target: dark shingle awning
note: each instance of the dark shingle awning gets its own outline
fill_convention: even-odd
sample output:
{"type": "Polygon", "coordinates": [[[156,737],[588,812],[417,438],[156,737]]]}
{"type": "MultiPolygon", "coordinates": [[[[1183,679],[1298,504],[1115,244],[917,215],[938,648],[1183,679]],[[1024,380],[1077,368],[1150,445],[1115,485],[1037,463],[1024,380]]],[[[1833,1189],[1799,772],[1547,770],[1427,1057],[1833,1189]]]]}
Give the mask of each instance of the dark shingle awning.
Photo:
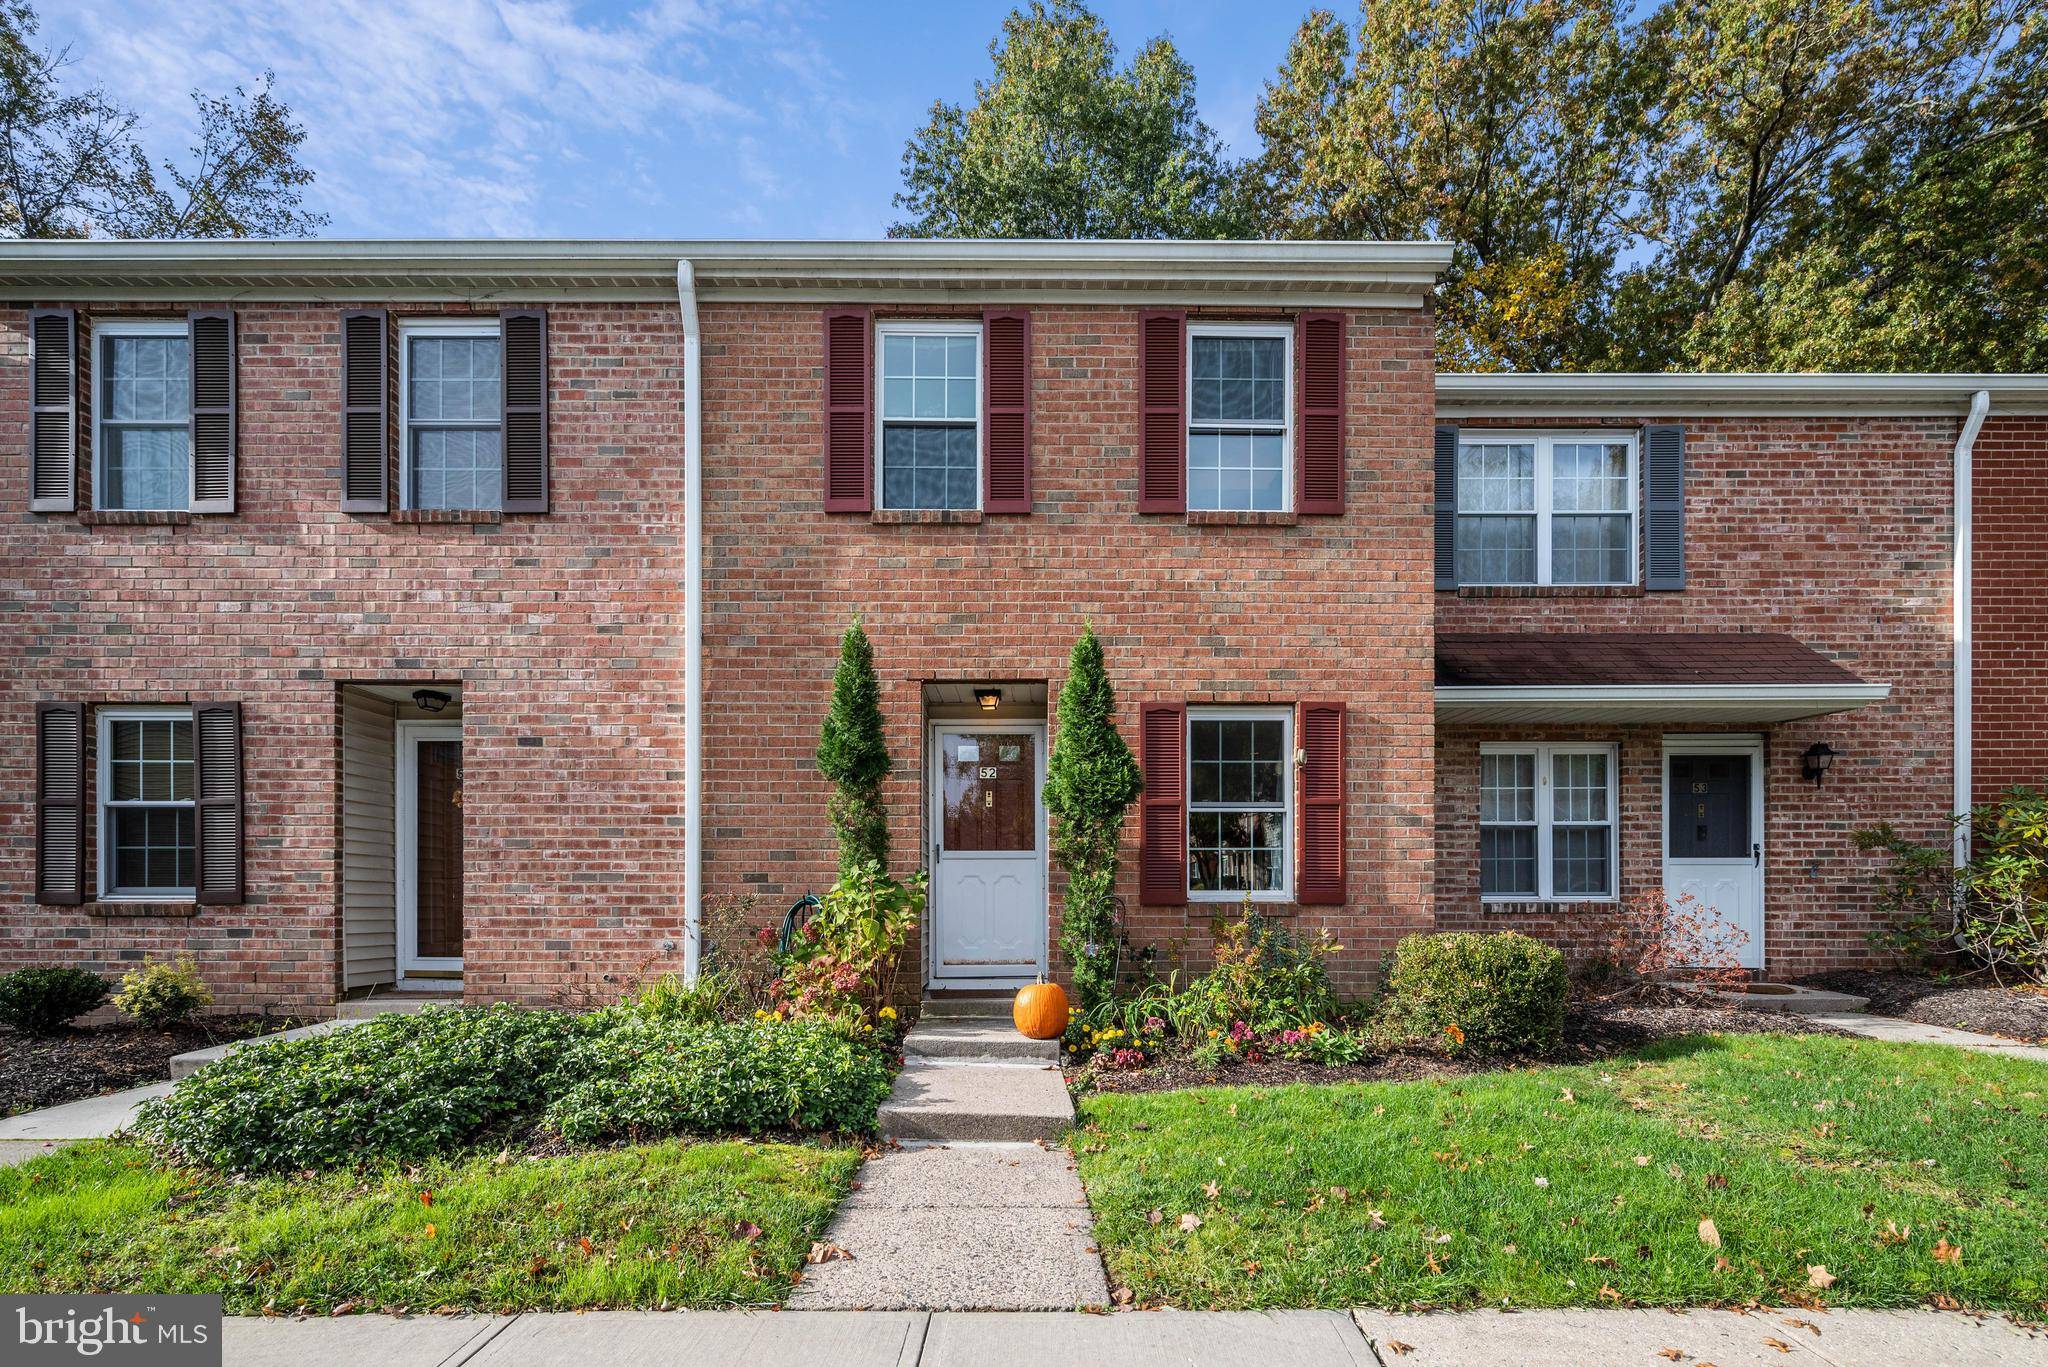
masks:
{"type": "Polygon", "coordinates": [[[1440,721],[1474,724],[1505,722],[1718,723],[1768,724],[1861,707],[1889,696],[1889,684],[1868,682],[1791,636],[1773,633],[1441,633],[1436,640],[1436,712],[1440,721]]]}

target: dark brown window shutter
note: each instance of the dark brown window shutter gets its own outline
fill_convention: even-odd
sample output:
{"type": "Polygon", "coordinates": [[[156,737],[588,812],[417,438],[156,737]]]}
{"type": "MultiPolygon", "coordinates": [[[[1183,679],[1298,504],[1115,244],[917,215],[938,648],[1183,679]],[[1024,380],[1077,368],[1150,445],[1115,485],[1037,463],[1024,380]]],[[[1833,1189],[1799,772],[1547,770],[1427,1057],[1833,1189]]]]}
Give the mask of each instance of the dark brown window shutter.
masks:
{"type": "Polygon", "coordinates": [[[29,319],[33,353],[30,434],[31,494],[29,507],[31,512],[68,512],[76,510],[77,442],[77,318],[73,309],[36,310],[29,319]]]}
{"type": "Polygon", "coordinates": [[[1341,515],[1345,508],[1344,362],[1345,318],[1340,312],[1302,314],[1297,323],[1297,364],[1299,375],[1299,414],[1297,422],[1296,512],[1307,515],[1341,515]]]}
{"type": "Polygon", "coordinates": [[[1140,903],[1146,905],[1181,905],[1187,902],[1187,868],[1186,757],[1187,709],[1183,702],[1145,704],[1141,710],[1141,763],[1144,785],[1141,801],[1140,850],[1140,903]]]}
{"type": "Polygon", "coordinates": [[[86,899],[85,876],[86,810],[86,720],[84,704],[43,702],[37,704],[37,831],[36,902],[46,905],[79,905],[86,899]]]}
{"type": "Polygon", "coordinates": [[[1303,755],[1300,777],[1300,859],[1295,900],[1302,905],[1339,905],[1345,901],[1345,734],[1345,705],[1340,702],[1303,702],[1297,708],[1297,744],[1303,755]]]}
{"type": "Polygon", "coordinates": [[[235,314],[225,311],[193,311],[188,314],[190,373],[190,427],[192,470],[192,498],[189,510],[196,514],[231,514],[236,509],[237,389],[237,343],[235,314]]]}
{"type": "Polygon", "coordinates": [[[196,857],[197,902],[209,905],[234,905],[244,901],[244,846],[243,753],[240,703],[207,702],[193,704],[197,841],[196,857]]]}
{"type": "Polygon", "coordinates": [[[1186,509],[1186,341],[1186,315],[1180,311],[1160,311],[1141,314],[1141,407],[1139,512],[1144,513],[1184,513],[1186,509]]]}
{"type": "Polygon", "coordinates": [[[342,420],[342,510],[355,513],[384,513],[389,509],[388,366],[389,327],[387,310],[346,310],[341,316],[343,413],[342,420]]]}
{"type": "Polygon", "coordinates": [[[505,310],[500,313],[503,421],[502,440],[503,478],[501,510],[508,513],[547,513],[550,507],[550,482],[548,436],[546,313],[542,310],[505,310]]]}
{"type": "Polygon", "coordinates": [[[985,414],[983,512],[992,514],[1031,513],[1030,319],[1028,311],[992,309],[983,313],[985,414]]]}
{"type": "Polygon", "coordinates": [[[872,462],[870,446],[870,310],[863,308],[834,308],[824,312],[824,509],[828,512],[868,512],[872,506],[872,462]]]}

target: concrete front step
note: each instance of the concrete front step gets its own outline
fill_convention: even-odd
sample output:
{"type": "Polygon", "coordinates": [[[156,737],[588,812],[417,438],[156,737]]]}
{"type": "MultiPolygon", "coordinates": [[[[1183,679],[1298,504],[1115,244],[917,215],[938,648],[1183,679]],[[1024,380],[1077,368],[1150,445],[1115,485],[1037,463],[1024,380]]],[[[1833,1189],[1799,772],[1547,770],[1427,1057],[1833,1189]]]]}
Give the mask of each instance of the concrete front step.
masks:
{"type": "Polygon", "coordinates": [[[956,994],[930,994],[921,1004],[921,1018],[929,1020],[970,1018],[1011,1020],[1013,1007],[1014,994],[972,995],[956,994]]]}
{"type": "Polygon", "coordinates": [[[1074,1112],[1059,1068],[1027,1062],[968,1062],[929,1060],[909,1056],[878,1116],[882,1136],[897,1140],[1026,1142],[1057,1139],[1070,1126],[1074,1112]]]}
{"type": "Polygon", "coordinates": [[[451,990],[379,995],[338,1002],[335,1007],[335,1018],[358,1021],[393,1012],[412,1012],[437,1007],[464,1005],[460,990],[451,990]]]}
{"type": "Polygon", "coordinates": [[[1022,1059],[1053,1063],[1060,1057],[1057,1040],[1031,1040],[1019,1033],[1009,1021],[975,1017],[953,1017],[921,1022],[904,1040],[905,1055],[934,1059],[1022,1059]]]}

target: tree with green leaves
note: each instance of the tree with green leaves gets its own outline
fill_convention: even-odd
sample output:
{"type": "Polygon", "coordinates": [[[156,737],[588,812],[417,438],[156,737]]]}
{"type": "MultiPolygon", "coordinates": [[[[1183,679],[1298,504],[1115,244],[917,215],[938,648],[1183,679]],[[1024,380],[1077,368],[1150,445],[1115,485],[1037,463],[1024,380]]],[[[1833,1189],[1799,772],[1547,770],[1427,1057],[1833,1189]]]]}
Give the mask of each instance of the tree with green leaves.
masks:
{"type": "Polygon", "coordinates": [[[305,132],[273,92],[273,76],[266,71],[252,92],[238,87],[229,97],[193,93],[200,135],[183,163],[151,154],[138,140],[138,116],[100,88],[65,90],[61,75],[71,61],[69,50],[36,47],[37,18],[28,0],[0,0],[0,235],[18,237],[291,237],[312,235],[327,218],[301,208],[303,191],[314,177],[297,159],[305,132]]]}
{"type": "Polygon", "coordinates": [[[889,230],[898,237],[1188,238],[1234,235],[1225,195],[1229,184],[1222,145],[1197,114],[1193,71],[1164,35],[1148,42],[1121,68],[1106,25],[1078,0],[1033,0],[1029,7],[1011,12],[990,48],[994,74],[977,84],[971,107],[935,101],[928,121],[906,144],[898,206],[910,215],[889,230]]]}
{"type": "Polygon", "coordinates": [[[828,811],[837,839],[840,878],[846,879],[870,863],[886,875],[890,841],[887,816],[880,790],[892,767],[884,736],[880,686],[868,638],[857,617],[842,636],[831,701],[815,755],[818,771],[836,786],[828,811]]]}
{"type": "Polygon", "coordinates": [[[1144,787],[1137,762],[1115,725],[1116,702],[1100,643],[1089,625],[1073,647],[1056,714],[1058,727],[1048,761],[1043,800],[1052,825],[1052,850],[1067,878],[1060,944],[1070,964],[1079,1003],[1085,1010],[1115,995],[1118,923],[1115,887],[1118,851],[1126,812],[1144,787]]]}

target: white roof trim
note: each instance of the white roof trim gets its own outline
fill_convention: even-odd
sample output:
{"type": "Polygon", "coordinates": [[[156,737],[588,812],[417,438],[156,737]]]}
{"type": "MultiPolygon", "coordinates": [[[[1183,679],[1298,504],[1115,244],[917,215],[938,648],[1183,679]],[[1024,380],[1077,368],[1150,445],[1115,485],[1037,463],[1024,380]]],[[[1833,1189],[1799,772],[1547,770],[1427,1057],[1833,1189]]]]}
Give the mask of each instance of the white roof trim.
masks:
{"type": "Polygon", "coordinates": [[[1437,413],[1441,418],[1680,418],[1688,416],[1810,415],[1821,416],[1889,415],[1954,417],[1963,414],[1977,391],[1989,390],[1995,413],[2048,413],[2048,374],[1719,373],[1501,374],[1440,373],[1437,377],[1437,413]]]}
{"type": "Polygon", "coordinates": [[[1437,722],[1465,724],[1549,722],[1620,723],[1637,724],[1659,722],[1773,723],[1855,709],[1887,699],[1891,685],[1838,682],[1821,684],[1438,686],[1434,689],[1437,722]]]}
{"type": "Polygon", "coordinates": [[[690,260],[704,301],[773,300],[831,302],[1062,300],[1117,298],[1195,304],[1420,307],[1451,259],[1449,244],[1426,242],[919,240],[842,241],[446,240],[177,241],[49,240],[0,242],[0,294],[15,300],[167,299],[353,300],[672,299],[676,262],[690,260]]]}

